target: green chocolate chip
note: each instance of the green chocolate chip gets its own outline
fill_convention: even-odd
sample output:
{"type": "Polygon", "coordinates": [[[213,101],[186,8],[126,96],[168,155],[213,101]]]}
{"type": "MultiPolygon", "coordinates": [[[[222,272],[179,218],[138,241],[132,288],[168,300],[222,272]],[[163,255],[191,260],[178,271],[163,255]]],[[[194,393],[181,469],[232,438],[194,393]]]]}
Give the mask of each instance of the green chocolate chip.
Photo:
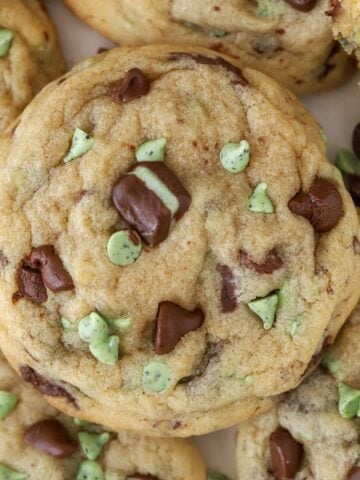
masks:
{"type": "Polygon", "coordinates": [[[334,374],[338,373],[341,367],[341,361],[335,357],[330,353],[327,353],[324,357],[322,361],[322,364],[328,369],[331,374],[334,374]]]}
{"type": "Polygon", "coordinates": [[[105,480],[104,474],[102,469],[100,465],[96,462],[95,461],[85,460],[80,464],[77,475],[76,480],[105,480]]]}
{"type": "Polygon", "coordinates": [[[302,320],[300,317],[294,317],[296,318],[292,319],[289,330],[289,333],[292,338],[296,335],[300,328],[302,320]]]}
{"type": "Polygon", "coordinates": [[[99,434],[84,432],[80,432],[78,435],[79,442],[82,450],[87,459],[92,460],[96,460],[101,453],[103,447],[108,442],[110,438],[110,434],[106,432],[99,434]]]}
{"type": "Polygon", "coordinates": [[[340,415],[344,418],[350,418],[354,417],[359,414],[360,400],[360,391],[352,388],[343,383],[339,383],[338,387],[339,397],[339,411],[340,415]]]}
{"type": "Polygon", "coordinates": [[[262,319],[265,329],[267,330],[271,329],[274,323],[278,306],[278,295],[276,292],[265,297],[256,299],[257,300],[252,301],[248,304],[249,308],[258,316],[262,319]]]}
{"type": "Polygon", "coordinates": [[[3,420],[14,408],[17,402],[17,397],[12,393],[5,391],[1,391],[0,389],[0,420],[3,420]]]}
{"type": "Polygon", "coordinates": [[[125,330],[129,329],[132,323],[132,318],[129,316],[123,316],[115,319],[111,319],[110,321],[113,327],[119,330],[125,330]]]}
{"type": "Polygon", "coordinates": [[[0,58],[6,56],[11,46],[14,35],[14,34],[11,30],[0,28],[0,58]]]}
{"type": "Polygon", "coordinates": [[[27,476],[29,475],[15,471],[5,466],[0,464],[0,480],[25,480],[29,477],[27,476]]]}
{"type": "Polygon", "coordinates": [[[92,312],[91,314],[81,319],[78,326],[78,331],[79,335],[83,341],[90,343],[100,343],[104,341],[108,338],[109,334],[109,328],[107,323],[105,319],[101,317],[98,313],[92,312]]]}
{"type": "Polygon", "coordinates": [[[73,418],[74,423],[79,426],[85,427],[88,426],[93,425],[93,424],[85,420],[84,420],[77,418],[73,418]]]}
{"type": "Polygon", "coordinates": [[[110,238],[107,245],[107,250],[110,261],[116,265],[123,266],[127,266],[133,264],[137,259],[140,255],[142,247],[140,238],[131,233],[127,230],[123,230],[113,234],[110,238]]]}
{"type": "Polygon", "coordinates": [[[275,213],[275,208],[268,195],[267,192],[268,185],[264,182],[260,182],[255,188],[249,199],[249,203],[248,206],[249,210],[254,212],[261,213],[275,213]]]}
{"type": "Polygon", "coordinates": [[[335,160],[335,164],[339,170],[343,173],[351,174],[356,175],[360,175],[360,160],[350,151],[344,150],[340,150],[336,156],[335,160]]]}
{"type": "Polygon", "coordinates": [[[228,480],[228,477],[225,475],[219,472],[212,470],[208,470],[207,473],[207,480],[228,480]]]}
{"type": "Polygon", "coordinates": [[[137,161],[141,162],[144,161],[163,161],[165,156],[165,149],[167,142],[167,138],[159,138],[159,139],[148,141],[144,143],[138,147],[135,154],[137,161]]]}
{"type": "Polygon", "coordinates": [[[145,392],[150,393],[159,393],[165,390],[170,385],[171,381],[171,373],[169,367],[165,363],[157,361],[152,361],[145,366],[143,370],[142,379],[143,386],[145,392]]]}
{"type": "Polygon", "coordinates": [[[71,147],[68,154],[64,159],[64,162],[67,163],[78,157],[82,156],[88,152],[93,146],[96,141],[85,132],[79,128],[76,128],[73,135],[71,147]]]}
{"type": "Polygon", "coordinates": [[[103,341],[99,343],[90,343],[90,350],[92,354],[96,359],[105,364],[110,365],[114,365],[117,363],[119,356],[119,345],[120,341],[119,337],[114,335],[109,337],[103,341]]]}
{"type": "Polygon", "coordinates": [[[61,324],[64,330],[71,330],[73,327],[73,323],[69,320],[64,317],[61,317],[61,324]]]}
{"type": "Polygon", "coordinates": [[[228,143],[224,145],[220,153],[220,160],[223,168],[231,173],[238,173],[244,170],[247,166],[249,162],[250,158],[249,151],[250,153],[250,148],[248,142],[242,139],[240,143],[228,143]]]}

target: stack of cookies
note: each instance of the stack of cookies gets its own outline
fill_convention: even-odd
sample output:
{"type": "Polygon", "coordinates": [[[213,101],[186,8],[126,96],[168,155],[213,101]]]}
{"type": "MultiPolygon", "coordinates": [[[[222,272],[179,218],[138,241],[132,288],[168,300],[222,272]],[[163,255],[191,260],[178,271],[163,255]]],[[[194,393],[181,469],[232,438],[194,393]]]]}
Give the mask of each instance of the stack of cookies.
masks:
{"type": "Polygon", "coordinates": [[[351,75],[355,63],[334,38],[349,49],[356,49],[357,36],[348,33],[360,28],[356,1],[329,3],[325,0],[196,0],[132,0],[65,0],[77,15],[121,46],[88,59],[63,75],[65,68],[53,28],[40,0],[0,0],[0,314],[0,439],[0,480],[224,480],[224,474],[207,471],[197,450],[183,438],[237,425],[238,480],[360,480],[360,427],[356,419],[360,411],[360,307],[360,224],[355,204],[360,204],[360,163],[355,154],[342,152],[334,166],[328,158],[323,130],[295,96],[335,87],[351,75]]]}

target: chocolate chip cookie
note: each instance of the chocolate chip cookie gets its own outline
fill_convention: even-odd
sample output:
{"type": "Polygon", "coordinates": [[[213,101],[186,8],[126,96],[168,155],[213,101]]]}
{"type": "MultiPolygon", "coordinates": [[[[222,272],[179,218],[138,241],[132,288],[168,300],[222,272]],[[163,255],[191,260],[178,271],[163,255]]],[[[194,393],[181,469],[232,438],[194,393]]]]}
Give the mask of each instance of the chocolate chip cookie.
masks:
{"type": "Polygon", "coordinates": [[[183,43],[208,47],[238,59],[247,66],[260,70],[279,80],[298,94],[306,94],[336,86],[347,78],[352,70],[352,60],[342,52],[337,43],[333,40],[330,19],[324,15],[328,8],[328,0],[222,0],[193,0],[139,0],[132,2],[121,0],[109,0],[105,3],[97,0],[66,0],[66,2],[83,20],[120,45],[131,45],[159,43],[183,43]]]}
{"type": "Polygon", "coordinates": [[[360,60],[360,54],[359,50],[360,44],[360,2],[357,0],[330,0],[330,7],[327,13],[331,18],[333,22],[333,30],[336,38],[344,48],[346,52],[351,53],[355,52],[359,62],[360,60]]]}
{"type": "Polygon", "coordinates": [[[64,65],[54,29],[41,2],[37,0],[1,0],[0,5],[0,131],[4,130],[19,114],[40,89],[49,82],[62,74],[64,69],[64,65]]]}
{"type": "Polygon", "coordinates": [[[358,299],[359,221],[339,171],[328,162],[320,128],[293,95],[268,77],[209,50],[179,46],[116,49],[82,63],[63,78],[47,87],[26,111],[12,136],[3,137],[0,162],[0,245],[1,257],[0,282],[0,343],[6,355],[25,380],[38,388],[50,402],[72,415],[119,429],[141,430],[154,435],[183,436],[211,431],[250,417],[272,407],[271,397],[295,387],[314,364],[313,356],[332,341],[358,299]]]}
{"type": "Polygon", "coordinates": [[[39,393],[30,386],[22,382],[0,354],[0,478],[4,480],[65,480],[69,479],[84,480],[190,480],[206,480],[205,467],[196,449],[185,441],[174,439],[169,440],[155,439],[150,440],[133,434],[119,433],[104,430],[98,426],[68,417],[47,404],[39,393]]]}
{"type": "Polygon", "coordinates": [[[239,426],[237,450],[238,478],[242,480],[284,480],[290,478],[296,480],[358,480],[360,476],[360,446],[358,440],[360,433],[360,426],[358,418],[360,414],[360,362],[359,358],[360,332],[360,306],[359,304],[338,337],[334,347],[324,356],[324,367],[319,369],[303,384],[285,397],[273,411],[239,426]]]}

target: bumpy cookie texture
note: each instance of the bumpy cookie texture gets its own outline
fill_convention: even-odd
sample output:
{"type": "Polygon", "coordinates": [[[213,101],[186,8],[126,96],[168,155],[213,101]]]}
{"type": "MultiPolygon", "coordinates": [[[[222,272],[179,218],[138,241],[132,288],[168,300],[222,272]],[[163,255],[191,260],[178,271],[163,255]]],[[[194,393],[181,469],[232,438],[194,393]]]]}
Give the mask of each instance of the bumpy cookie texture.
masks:
{"type": "Polygon", "coordinates": [[[42,479],[53,480],[83,479],[92,480],[126,480],[147,478],[157,480],[206,480],[205,468],[196,449],[185,441],[179,440],[150,440],[133,434],[106,432],[96,425],[82,424],[59,412],[45,402],[39,393],[30,386],[22,382],[0,353],[0,404],[2,408],[7,402],[8,412],[1,418],[0,439],[0,478],[6,480],[38,480],[42,479]],[[16,402],[5,401],[5,394],[14,398],[16,402]]]}
{"type": "Polygon", "coordinates": [[[237,445],[238,478],[242,480],[284,480],[290,478],[296,480],[355,480],[359,478],[360,470],[360,446],[358,440],[360,433],[359,413],[360,401],[360,366],[359,355],[360,333],[360,306],[359,304],[341,332],[333,348],[325,355],[323,363],[324,367],[319,369],[297,389],[283,397],[278,406],[272,411],[239,426],[237,445]]]}
{"type": "Polygon", "coordinates": [[[160,46],[114,50],[80,64],[60,82],[49,85],[27,110],[12,136],[1,138],[0,249],[3,261],[0,273],[1,341],[6,355],[27,382],[33,383],[52,403],[74,416],[125,429],[142,430],[150,434],[182,436],[214,430],[270,409],[272,396],[295,387],[316,364],[323,344],[331,343],[359,297],[358,270],[360,258],[354,248],[354,238],[360,238],[356,211],[343,185],[340,172],[327,161],[319,127],[292,94],[267,77],[204,49],[160,46]],[[108,242],[115,232],[134,231],[143,244],[139,257],[124,267],[109,259],[108,242]],[[244,140],[249,144],[249,162],[244,170],[235,174],[223,168],[221,158],[222,146],[244,140]],[[77,127],[95,141],[84,154],[65,163],[77,127]],[[164,160],[143,160],[152,150],[159,159],[158,144],[138,150],[144,143],[167,138],[164,160]],[[290,202],[300,194],[307,209],[292,211],[290,202]],[[22,285],[20,273],[25,266],[33,274],[22,285]],[[48,262],[38,252],[51,252],[48,262]],[[30,294],[20,295],[25,285],[30,294]]]}
{"type": "Polygon", "coordinates": [[[37,0],[1,0],[0,5],[0,131],[4,130],[19,114],[41,88],[49,82],[62,74],[64,69],[64,65],[54,29],[41,2],[37,0]]]}
{"type": "Polygon", "coordinates": [[[333,22],[333,30],[335,37],[343,47],[347,53],[351,53],[355,52],[359,62],[360,60],[360,2],[357,0],[330,0],[330,7],[327,13],[331,18],[333,22]]]}
{"type": "Polygon", "coordinates": [[[140,0],[133,2],[122,0],[110,0],[103,2],[96,0],[66,0],[67,4],[85,21],[120,45],[133,45],[159,43],[184,43],[211,48],[221,53],[230,55],[248,66],[262,71],[282,82],[298,94],[304,94],[333,87],[347,78],[352,69],[352,62],[341,50],[333,39],[330,19],[323,14],[328,8],[327,0],[258,0],[253,2],[249,0],[196,0],[140,0]]]}

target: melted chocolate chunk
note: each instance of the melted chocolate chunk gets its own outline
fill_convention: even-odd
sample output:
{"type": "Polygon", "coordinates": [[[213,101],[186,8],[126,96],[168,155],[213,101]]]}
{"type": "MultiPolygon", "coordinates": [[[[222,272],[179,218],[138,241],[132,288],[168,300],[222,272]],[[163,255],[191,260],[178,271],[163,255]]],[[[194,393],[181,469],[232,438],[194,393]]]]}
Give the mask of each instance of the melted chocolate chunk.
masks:
{"type": "Polygon", "coordinates": [[[172,302],[162,302],[159,306],[156,323],[155,332],[155,352],[160,355],[166,354],[172,351],[183,336],[190,332],[199,329],[203,323],[204,319],[203,313],[200,309],[196,309],[192,312],[184,309],[172,302]]]}
{"type": "Polygon", "coordinates": [[[20,367],[20,374],[23,380],[27,383],[29,383],[36,389],[44,395],[52,397],[61,397],[65,398],[68,402],[72,404],[77,408],[79,408],[77,404],[76,399],[63,387],[58,384],[51,381],[47,379],[41,375],[28,365],[24,365],[20,367]]]}
{"type": "Polygon", "coordinates": [[[190,376],[182,378],[179,382],[181,384],[187,384],[191,382],[196,379],[201,378],[205,373],[210,364],[217,361],[222,351],[224,346],[224,342],[210,342],[208,343],[204,354],[202,359],[197,368],[194,374],[190,376]]]}
{"type": "Polygon", "coordinates": [[[52,456],[59,458],[71,457],[77,449],[77,446],[63,425],[57,419],[48,419],[46,420],[40,421],[30,426],[25,433],[24,437],[25,443],[34,447],[52,456]]]}
{"type": "Polygon", "coordinates": [[[180,60],[184,58],[189,58],[193,59],[196,63],[202,64],[220,66],[233,73],[238,77],[238,83],[245,87],[249,85],[248,80],[244,77],[242,72],[240,68],[232,64],[223,58],[219,56],[211,57],[200,54],[191,53],[183,52],[174,52],[170,54],[170,61],[176,61],[180,60]]]}
{"type": "Polygon", "coordinates": [[[13,301],[15,302],[22,298],[24,298],[38,304],[44,303],[47,299],[47,293],[40,271],[26,266],[21,266],[17,273],[17,282],[18,290],[13,296],[13,301]]]}
{"type": "Polygon", "coordinates": [[[166,239],[170,231],[172,220],[179,220],[189,208],[191,203],[191,197],[174,173],[162,162],[137,162],[127,173],[122,175],[113,186],[112,193],[112,199],[115,206],[118,211],[127,224],[135,230],[146,243],[152,247],[156,246],[166,239]],[[152,190],[139,178],[134,174],[138,168],[145,169],[155,176],[177,199],[179,206],[176,212],[173,215],[168,207],[153,190],[152,190]]]}
{"type": "Polygon", "coordinates": [[[67,271],[66,271],[60,258],[55,252],[54,247],[50,245],[45,245],[33,249],[28,260],[28,264],[31,268],[40,270],[43,282],[45,286],[54,292],[66,291],[74,289],[74,285],[71,277],[67,271]]]}
{"type": "Polygon", "coordinates": [[[301,444],[295,440],[289,432],[280,427],[270,435],[270,448],[273,472],[276,480],[288,480],[294,478],[300,466],[303,454],[303,448],[301,444]]]}
{"type": "Polygon", "coordinates": [[[150,81],[146,76],[139,68],[134,68],[129,70],[124,78],[119,85],[114,87],[109,93],[114,99],[118,101],[125,102],[129,101],[145,96],[149,93],[150,87],[150,81]]]}
{"type": "Polygon", "coordinates": [[[235,310],[237,306],[237,300],[236,293],[234,276],[230,266],[218,264],[215,269],[217,270],[221,276],[221,311],[226,314],[235,310]]]}
{"type": "Polygon", "coordinates": [[[355,467],[348,473],[347,480],[360,480],[360,467],[355,467]]]}
{"type": "Polygon", "coordinates": [[[315,8],[316,4],[317,4],[317,0],[285,0],[290,6],[299,11],[304,12],[308,12],[315,8]]]}
{"type": "Polygon", "coordinates": [[[241,263],[247,268],[255,271],[260,274],[271,274],[275,271],[281,269],[283,266],[283,262],[281,258],[277,252],[275,248],[269,252],[267,254],[263,263],[257,263],[252,260],[252,258],[246,251],[242,250],[239,251],[239,258],[241,263]]]}
{"type": "Polygon", "coordinates": [[[308,193],[300,192],[295,195],[290,201],[288,205],[290,210],[296,215],[300,215],[308,219],[316,231],[320,233],[327,232],[337,225],[344,213],[343,208],[343,204],[341,196],[335,185],[327,180],[319,178],[316,178],[312,184],[308,193]]]}

